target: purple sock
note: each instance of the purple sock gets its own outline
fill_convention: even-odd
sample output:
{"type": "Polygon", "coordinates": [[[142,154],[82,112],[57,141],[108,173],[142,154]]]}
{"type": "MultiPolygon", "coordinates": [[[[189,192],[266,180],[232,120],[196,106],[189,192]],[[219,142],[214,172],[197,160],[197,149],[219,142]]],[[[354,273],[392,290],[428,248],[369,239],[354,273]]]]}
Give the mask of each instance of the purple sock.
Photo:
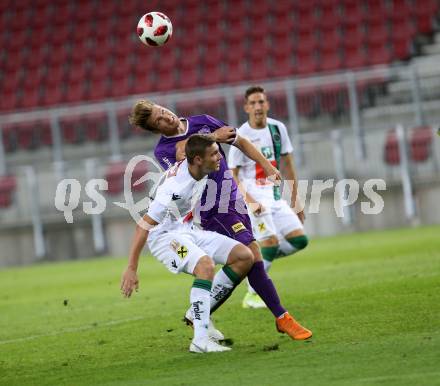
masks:
{"type": "Polygon", "coordinates": [[[257,293],[263,300],[275,317],[279,317],[287,311],[281,306],[280,300],[274,285],[264,269],[264,265],[263,261],[259,261],[254,263],[253,267],[252,267],[247,276],[250,284],[257,293]]]}

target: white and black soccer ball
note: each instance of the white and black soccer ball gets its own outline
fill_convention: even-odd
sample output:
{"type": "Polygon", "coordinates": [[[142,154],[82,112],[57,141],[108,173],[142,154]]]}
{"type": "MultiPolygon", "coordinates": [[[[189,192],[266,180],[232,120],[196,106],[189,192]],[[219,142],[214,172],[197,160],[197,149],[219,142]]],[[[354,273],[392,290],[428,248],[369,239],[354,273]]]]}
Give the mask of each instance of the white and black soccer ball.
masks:
{"type": "Polygon", "coordinates": [[[160,12],[149,12],[141,17],[138,23],[137,28],[137,32],[140,39],[143,44],[150,46],[159,46],[163,45],[168,42],[172,35],[173,30],[171,20],[164,14],[160,12]]]}

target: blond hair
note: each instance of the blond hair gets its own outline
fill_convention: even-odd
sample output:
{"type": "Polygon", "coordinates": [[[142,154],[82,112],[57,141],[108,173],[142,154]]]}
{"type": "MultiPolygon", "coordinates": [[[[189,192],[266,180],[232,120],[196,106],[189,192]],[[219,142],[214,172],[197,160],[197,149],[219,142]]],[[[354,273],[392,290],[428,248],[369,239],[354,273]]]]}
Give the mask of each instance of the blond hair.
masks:
{"type": "Polygon", "coordinates": [[[152,110],[155,104],[151,101],[147,100],[138,100],[135,104],[129,117],[129,122],[133,125],[142,129],[154,132],[157,131],[155,127],[150,126],[147,122],[150,117],[152,113],[152,110]]]}

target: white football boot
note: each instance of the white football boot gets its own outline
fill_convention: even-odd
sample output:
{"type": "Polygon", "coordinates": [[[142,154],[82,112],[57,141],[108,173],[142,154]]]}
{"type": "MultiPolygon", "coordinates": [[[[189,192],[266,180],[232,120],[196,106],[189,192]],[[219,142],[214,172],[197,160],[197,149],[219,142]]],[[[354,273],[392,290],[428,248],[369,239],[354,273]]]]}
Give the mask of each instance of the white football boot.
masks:
{"type": "MultiPolygon", "coordinates": [[[[208,335],[210,339],[218,342],[224,340],[225,338],[222,332],[215,328],[214,324],[211,318],[210,319],[208,327],[208,335]]],[[[190,325],[193,329],[193,320],[194,318],[190,308],[188,310],[185,315],[184,320],[189,327],[190,325]]]]}
{"type": "Polygon", "coordinates": [[[190,352],[197,353],[221,352],[231,351],[231,348],[223,346],[214,341],[210,339],[206,339],[202,341],[197,342],[193,340],[190,345],[189,350],[190,352]]]}

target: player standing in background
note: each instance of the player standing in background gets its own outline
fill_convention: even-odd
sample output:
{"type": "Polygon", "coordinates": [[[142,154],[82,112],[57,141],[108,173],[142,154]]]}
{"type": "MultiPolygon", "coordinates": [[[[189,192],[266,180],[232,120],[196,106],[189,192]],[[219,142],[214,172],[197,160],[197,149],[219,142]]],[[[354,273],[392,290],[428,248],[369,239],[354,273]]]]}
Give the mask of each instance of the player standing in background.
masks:
{"type": "Polygon", "coordinates": [[[212,135],[193,135],[186,144],[187,159],[180,162],[167,171],[163,183],[159,186],[155,197],[142,221],[137,225],[134,239],[131,246],[128,266],[122,277],[121,288],[124,295],[128,298],[138,286],[137,270],[140,253],[147,240],[151,253],[173,273],[183,272],[196,276],[190,293],[191,311],[193,316],[194,336],[189,351],[198,353],[227,351],[231,349],[220,345],[213,340],[209,333],[210,307],[212,300],[212,284],[214,276],[214,262],[225,266],[219,272],[228,280],[242,281],[253,264],[253,254],[247,247],[237,241],[217,233],[201,230],[193,226],[192,221],[187,219],[205,188],[208,173],[219,169],[222,156],[212,135]]]}
{"type": "MultiPolygon", "coordinates": [[[[259,164],[249,158],[236,147],[231,147],[228,159],[228,165],[232,168],[234,177],[241,188],[248,208],[254,234],[261,248],[265,270],[268,272],[275,258],[292,254],[305,248],[309,242],[303,228],[304,215],[302,211],[297,214],[292,209],[295,205],[297,190],[297,179],[292,156],[292,145],[285,125],[281,122],[267,116],[270,106],[264,89],[259,86],[252,86],[246,90],[244,109],[250,119],[238,129],[238,133],[252,142],[271,163],[282,172],[284,179],[293,183],[290,206],[285,200],[281,199],[280,188],[267,179],[259,164]]],[[[267,306],[249,284],[248,292],[243,300],[243,308],[259,308],[267,306]]]]}
{"type": "MultiPolygon", "coordinates": [[[[201,223],[203,229],[220,233],[241,242],[252,250],[254,257],[254,263],[247,276],[251,285],[263,300],[275,317],[276,326],[279,332],[286,333],[293,339],[306,339],[311,337],[312,333],[297,322],[286,310],[281,304],[275,287],[265,271],[260,249],[254,238],[250,221],[244,200],[239,192],[234,179],[225,159],[220,160],[220,170],[209,174],[208,187],[202,196],[201,203],[206,209],[200,211],[201,223]],[[214,197],[208,197],[209,185],[215,185],[214,197]]],[[[236,134],[236,129],[227,126],[222,122],[208,115],[193,116],[179,119],[173,112],[150,101],[140,100],[134,106],[129,121],[134,125],[162,136],[155,148],[154,154],[161,166],[166,169],[180,157],[184,156],[182,149],[189,136],[198,133],[213,133],[217,142],[232,144],[237,147],[249,157],[260,164],[266,176],[274,176],[279,179],[280,173],[247,139],[236,134]]],[[[211,313],[219,307],[231,293],[238,284],[231,282],[219,295],[218,303],[211,308],[211,313]]],[[[213,283],[213,289],[216,284],[217,274],[213,283]]],[[[189,319],[191,315],[187,313],[185,318],[189,319]]],[[[225,155],[220,145],[220,152],[225,155]]]]}

